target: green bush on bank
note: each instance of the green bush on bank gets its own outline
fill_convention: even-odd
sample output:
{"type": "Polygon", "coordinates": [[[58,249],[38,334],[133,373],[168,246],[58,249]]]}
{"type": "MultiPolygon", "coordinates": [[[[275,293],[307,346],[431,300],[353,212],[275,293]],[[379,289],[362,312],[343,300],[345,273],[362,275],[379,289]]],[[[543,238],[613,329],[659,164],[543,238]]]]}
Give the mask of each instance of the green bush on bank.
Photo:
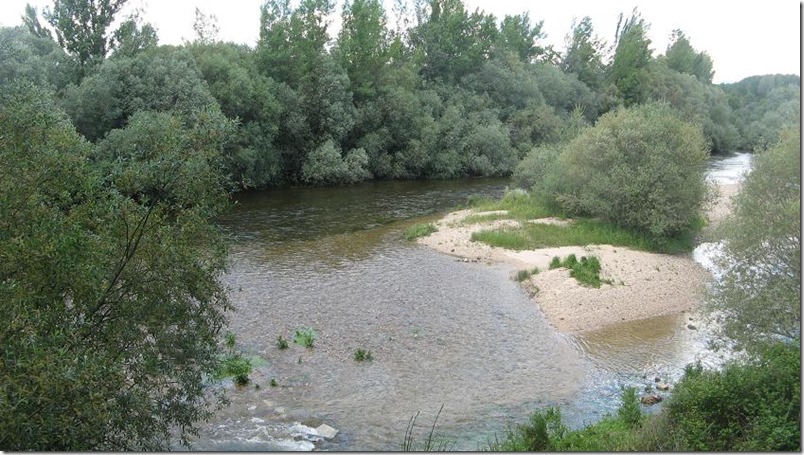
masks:
{"type": "Polygon", "coordinates": [[[708,154],[705,140],[700,128],[682,121],[666,104],[649,103],[603,115],[595,127],[584,130],[573,140],[560,146],[535,148],[516,170],[516,180],[522,184],[531,185],[539,200],[548,208],[572,216],[596,217],[627,229],[647,234],[654,241],[661,244],[684,235],[700,226],[700,213],[708,197],[708,189],[705,179],[705,168],[708,154]]]}

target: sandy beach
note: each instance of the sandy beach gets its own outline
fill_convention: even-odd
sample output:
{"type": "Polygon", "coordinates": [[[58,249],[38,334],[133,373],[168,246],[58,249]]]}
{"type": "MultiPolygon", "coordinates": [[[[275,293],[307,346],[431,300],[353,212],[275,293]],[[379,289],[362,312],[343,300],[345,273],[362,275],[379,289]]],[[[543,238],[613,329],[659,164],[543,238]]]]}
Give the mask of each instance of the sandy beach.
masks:
{"type": "MultiPolygon", "coordinates": [[[[450,213],[436,223],[438,231],[417,241],[441,252],[468,260],[509,266],[512,272],[538,267],[541,271],[522,284],[554,326],[561,332],[574,334],[598,329],[613,324],[692,310],[701,301],[706,283],[710,278],[709,272],[688,255],[669,255],[643,252],[609,245],[572,246],[522,251],[509,250],[471,241],[471,233],[478,231],[519,225],[519,221],[505,220],[474,224],[460,224],[469,214],[483,214],[470,209],[450,213]],[[549,261],[555,256],[563,258],[572,253],[579,257],[593,255],[601,260],[601,279],[611,280],[612,284],[603,284],[599,289],[581,286],[565,269],[548,270],[549,261]]],[[[718,198],[706,213],[711,227],[725,219],[730,210],[731,199],[739,189],[738,185],[718,185],[718,198]]],[[[566,221],[549,218],[527,222],[561,223],[566,221]]]]}

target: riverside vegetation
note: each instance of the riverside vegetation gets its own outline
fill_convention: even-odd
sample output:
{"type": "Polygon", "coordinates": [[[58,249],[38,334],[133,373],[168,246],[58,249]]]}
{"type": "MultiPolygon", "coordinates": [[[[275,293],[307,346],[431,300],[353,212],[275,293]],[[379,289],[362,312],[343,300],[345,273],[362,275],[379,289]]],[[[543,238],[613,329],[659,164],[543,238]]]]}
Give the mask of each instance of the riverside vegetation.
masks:
{"type": "MultiPolygon", "coordinates": [[[[121,16],[128,0],[56,0],[41,13],[26,6],[23,27],[0,27],[0,290],[3,355],[0,359],[0,447],[12,450],[165,450],[176,436],[186,446],[200,423],[226,402],[223,388],[214,387],[222,369],[243,380],[256,360],[243,356],[223,338],[232,306],[219,278],[227,262],[227,243],[215,220],[228,209],[233,191],[291,185],[334,185],[374,179],[413,179],[511,175],[534,194],[518,197],[512,217],[546,213],[585,218],[566,228],[528,226],[505,241],[529,248],[548,237],[555,244],[583,239],[660,251],[688,249],[703,191],[698,170],[708,150],[763,149],[738,201],[735,221],[724,226],[726,278],[719,283],[711,304],[724,319],[724,339],[750,348],[750,362],[728,374],[748,377],[727,396],[717,395],[735,382],[720,382],[718,371],[690,375],[689,408],[660,414],[673,442],[655,447],[791,449],[799,431],[799,402],[756,398],[756,390],[795,390],[799,379],[789,352],[800,337],[800,180],[797,130],[781,131],[800,122],[800,78],[795,75],[762,75],[733,84],[712,84],[714,62],[679,29],[663,55],[653,56],[646,33],[649,23],[636,11],[620,20],[611,47],[596,35],[588,16],[573,24],[563,52],[543,45],[542,23],[522,14],[498,18],[478,10],[471,14],[461,0],[396,1],[399,25],[391,28],[380,0],[350,0],[341,9],[343,29],[331,40],[327,26],[336,6],[330,0],[267,0],[260,8],[260,39],[255,47],[218,41],[215,19],[197,10],[194,39],[179,46],[160,45],[156,30],[135,14],[121,16]],[[715,396],[727,416],[742,416],[725,422],[706,412],[715,396]],[[760,366],[780,363],[777,378],[762,378],[760,366]],[[621,187],[633,190],[610,199],[607,192],[621,187]]],[[[293,340],[312,348],[314,333],[293,340]]]]}

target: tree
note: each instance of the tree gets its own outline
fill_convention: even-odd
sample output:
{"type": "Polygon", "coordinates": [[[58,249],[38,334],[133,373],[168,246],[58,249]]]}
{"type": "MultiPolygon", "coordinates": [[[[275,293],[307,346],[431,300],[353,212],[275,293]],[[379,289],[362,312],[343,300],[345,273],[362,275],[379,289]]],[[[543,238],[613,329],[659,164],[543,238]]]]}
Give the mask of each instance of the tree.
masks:
{"type": "Polygon", "coordinates": [[[675,29],[671,35],[671,42],[668,47],[664,57],[668,67],[682,73],[693,75],[702,82],[707,83],[711,83],[714,74],[713,69],[713,62],[709,55],[704,52],[697,53],[692,47],[688,39],[681,30],[675,29]]]}
{"type": "Polygon", "coordinates": [[[133,114],[142,110],[162,112],[173,112],[187,117],[210,106],[218,109],[214,98],[207,87],[191,53],[187,50],[179,50],[163,47],[128,58],[122,57],[108,60],[100,66],[94,74],[85,78],[80,85],[66,91],[63,102],[78,131],[91,141],[97,141],[113,129],[122,128],[133,114]]]}
{"type": "Polygon", "coordinates": [[[602,61],[602,54],[604,47],[604,43],[594,35],[591,18],[587,16],[577,23],[573,22],[572,32],[566,36],[566,49],[560,64],[561,69],[566,73],[576,74],[579,80],[594,90],[598,89],[602,81],[604,73],[604,67],[602,61]]]}
{"type": "Polygon", "coordinates": [[[664,104],[650,103],[603,115],[594,127],[585,130],[563,147],[551,172],[558,173],[551,180],[554,184],[543,197],[554,200],[566,213],[599,217],[612,223],[647,234],[660,243],[683,236],[695,227],[708,194],[704,171],[708,155],[705,141],[700,128],[681,120],[676,112],[664,104]]]}
{"type": "Polygon", "coordinates": [[[531,25],[528,13],[524,13],[520,15],[507,16],[501,21],[496,47],[499,51],[503,50],[511,52],[515,55],[523,62],[531,63],[543,56],[548,55],[552,50],[538,45],[537,41],[547,36],[542,32],[543,20],[531,25]]]}
{"type": "Polygon", "coordinates": [[[343,9],[343,24],[337,42],[337,57],[341,65],[347,72],[356,102],[375,96],[384,67],[389,58],[388,50],[389,46],[388,32],[386,28],[386,20],[381,0],[354,0],[345,2],[343,9]]]}
{"type": "Polygon", "coordinates": [[[647,68],[652,59],[652,55],[649,46],[651,42],[647,37],[648,25],[635,8],[631,16],[624,21],[621,13],[619,18],[616,35],[614,56],[607,70],[607,81],[615,86],[619,96],[624,102],[626,107],[645,101],[647,68]]]}
{"type": "MultiPolygon", "coordinates": [[[[54,0],[53,9],[46,8],[43,14],[44,18],[55,30],[56,40],[61,47],[78,60],[83,75],[89,67],[99,64],[107,55],[111,49],[111,33],[109,29],[118,14],[128,0],[54,0]]],[[[33,33],[38,35],[47,34],[36,18],[36,11],[29,6],[23,19],[33,33]]]]}
{"type": "Polygon", "coordinates": [[[801,336],[801,165],[800,129],[795,127],[784,131],[779,142],[771,148],[755,155],[751,172],[742,184],[740,192],[734,200],[733,218],[725,222],[721,230],[724,250],[717,261],[724,273],[716,283],[708,306],[715,316],[721,315],[722,335],[752,349],[774,340],[794,341],[801,336]]]}
{"type": "Polygon", "coordinates": [[[216,15],[212,14],[208,15],[204,13],[197,7],[195,9],[195,19],[193,25],[193,29],[196,36],[195,42],[199,44],[213,44],[217,39],[219,28],[216,15]]]}
{"type": "Polygon", "coordinates": [[[174,430],[186,441],[196,422],[209,417],[220,396],[204,386],[218,365],[220,333],[230,306],[218,277],[225,263],[225,246],[219,231],[210,222],[225,205],[226,195],[218,166],[221,135],[199,115],[198,121],[188,125],[166,113],[136,115],[125,130],[115,130],[99,153],[77,133],[47,93],[28,85],[7,84],[0,86],[0,206],[0,309],[4,322],[0,334],[4,354],[0,358],[0,445],[11,450],[68,450],[73,451],[166,450],[174,430]]]}

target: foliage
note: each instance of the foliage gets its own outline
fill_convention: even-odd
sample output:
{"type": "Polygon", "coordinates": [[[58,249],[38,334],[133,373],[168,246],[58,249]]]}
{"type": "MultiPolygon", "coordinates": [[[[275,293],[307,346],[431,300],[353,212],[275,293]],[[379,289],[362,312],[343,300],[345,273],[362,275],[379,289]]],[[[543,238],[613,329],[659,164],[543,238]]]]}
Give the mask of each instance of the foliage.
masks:
{"type": "Polygon", "coordinates": [[[709,305],[710,310],[722,319],[722,334],[748,346],[757,346],[759,342],[781,339],[790,340],[801,336],[801,170],[800,128],[784,131],[778,144],[765,152],[758,153],[754,158],[752,172],[747,175],[734,202],[733,217],[725,222],[721,228],[724,245],[723,254],[716,260],[724,272],[721,279],[715,284],[709,305]]]}
{"type": "Polygon", "coordinates": [[[25,80],[39,86],[62,90],[68,85],[78,81],[78,68],[76,63],[54,42],[50,39],[37,36],[21,27],[0,27],[0,84],[5,84],[15,80],[25,80]]]}
{"type": "Polygon", "coordinates": [[[636,431],[645,419],[633,388],[626,388],[622,395],[622,403],[616,415],[604,417],[601,421],[573,431],[562,423],[560,408],[550,407],[530,414],[528,421],[507,430],[502,441],[496,440],[489,444],[488,450],[509,452],[516,451],[593,451],[598,452],[632,450],[641,450],[634,443],[636,431]]]}
{"type": "MultiPolygon", "coordinates": [[[[224,207],[226,195],[218,172],[215,140],[198,126],[184,126],[170,118],[160,118],[161,131],[134,150],[122,141],[112,162],[93,154],[93,147],[79,136],[47,93],[24,84],[0,85],[0,199],[0,296],[4,323],[0,336],[4,349],[0,369],[4,393],[0,403],[0,439],[3,447],[18,450],[164,450],[173,431],[178,431],[183,441],[194,432],[195,423],[208,417],[219,396],[202,387],[218,366],[219,338],[230,305],[217,278],[225,263],[225,243],[210,221],[224,207]]],[[[119,134],[139,130],[135,122],[119,134]]]]}
{"type": "Polygon", "coordinates": [[[604,43],[594,35],[593,25],[590,17],[584,16],[578,24],[573,20],[572,31],[566,37],[566,48],[561,61],[561,69],[566,73],[572,73],[577,75],[578,79],[592,89],[597,89],[602,82],[604,71],[602,56],[604,49],[604,43]]]}
{"type": "Polygon", "coordinates": [[[313,348],[316,337],[316,333],[313,329],[305,327],[301,327],[295,331],[294,336],[294,343],[298,344],[305,347],[309,349],[313,348]]]}
{"type": "Polygon", "coordinates": [[[635,7],[631,15],[625,21],[621,12],[618,20],[614,55],[607,69],[606,81],[616,87],[618,97],[622,99],[626,107],[646,101],[645,95],[647,70],[652,60],[651,51],[649,47],[651,42],[647,37],[649,25],[641,16],[635,7]]]}
{"type": "Polygon", "coordinates": [[[562,148],[556,166],[546,167],[559,174],[548,181],[556,188],[541,189],[543,198],[551,199],[568,214],[598,217],[626,228],[645,233],[659,243],[678,237],[695,228],[708,195],[705,173],[707,153],[703,136],[700,129],[684,122],[665,104],[648,104],[604,115],[595,127],[585,131],[562,148]]]}
{"type": "Polygon", "coordinates": [[[200,110],[220,115],[220,109],[208,89],[190,53],[184,50],[162,48],[130,58],[119,58],[110,60],[101,65],[94,74],[85,78],[79,86],[70,88],[65,94],[64,105],[79,132],[92,141],[99,141],[111,130],[124,127],[132,115],[140,111],[171,112],[188,119],[194,118],[200,110]]]}
{"type": "Polygon", "coordinates": [[[217,379],[232,377],[235,383],[239,386],[243,386],[251,382],[248,376],[252,369],[252,366],[250,361],[239,353],[230,353],[223,357],[220,363],[220,365],[214,376],[217,379]]]}
{"type": "Polygon", "coordinates": [[[437,231],[436,226],[430,223],[418,223],[406,229],[403,234],[404,238],[409,241],[415,240],[416,238],[423,237],[427,236],[437,231]]]}
{"type": "Polygon", "coordinates": [[[281,350],[286,349],[289,347],[288,342],[285,338],[280,335],[277,338],[276,342],[277,348],[281,350]]]}
{"type": "Polygon", "coordinates": [[[801,366],[799,340],[789,344],[776,344],[765,349],[759,356],[744,362],[732,362],[721,371],[705,371],[699,365],[688,367],[683,378],[676,386],[673,396],[664,406],[667,417],[664,435],[654,440],[645,450],[720,451],[801,451],[801,366]]]}
{"type": "Polygon", "coordinates": [[[714,74],[712,60],[706,52],[695,52],[688,39],[681,30],[676,29],[672,32],[671,41],[664,56],[668,67],[680,73],[689,74],[694,76],[700,81],[706,83],[711,83],[714,74]]]}

